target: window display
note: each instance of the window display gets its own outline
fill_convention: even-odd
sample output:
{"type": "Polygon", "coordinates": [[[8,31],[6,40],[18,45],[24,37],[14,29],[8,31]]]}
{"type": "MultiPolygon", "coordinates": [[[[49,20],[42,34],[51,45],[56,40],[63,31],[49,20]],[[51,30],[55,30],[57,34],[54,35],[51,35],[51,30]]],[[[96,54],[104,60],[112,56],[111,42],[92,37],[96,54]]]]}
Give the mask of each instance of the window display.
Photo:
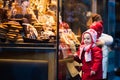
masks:
{"type": "Polygon", "coordinates": [[[1,47],[0,45],[1,50],[0,53],[5,56],[0,58],[5,58],[13,59],[14,55],[14,58],[23,59],[24,61],[24,56],[26,60],[26,58],[34,61],[34,59],[41,60],[45,61],[48,60],[48,71],[49,75],[48,76],[49,80],[54,80],[54,77],[57,75],[58,76],[58,80],[68,80],[70,79],[77,80],[76,76],[80,75],[78,70],[80,70],[78,67],[82,65],[73,61],[73,56],[76,52],[77,51],[80,44],[81,39],[81,35],[84,31],[88,29],[87,25],[88,20],[88,16],[87,14],[88,12],[92,12],[92,10],[97,11],[96,8],[94,10],[94,0],[3,0],[5,1],[0,0],[0,39],[1,47]],[[57,73],[57,57],[59,63],[58,68],[59,70],[58,75],[55,73],[57,73]],[[9,49],[11,49],[11,53],[15,53],[15,55],[17,55],[17,57],[13,54],[9,54],[9,49]],[[17,52],[18,53],[20,54],[18,58],[17,52]],[[61,9],[58,9],[58,3],[59,4],[59,8],[61,9]],[[60,3],[57,2],[59,1],[60,3]],[[73,70],[70,69],[72,68],[73,70]]]}
{"type": "Polygon", "coordinates": [[[1,22],[1,27],[5,28],[7,32],[8,33],[3,35],[1,32],[1,35],[4,36],[0,38],[1,42],[33,42],[54,42],[56,41],[56,37],[57,21],[57,1],[55,0],[27,0],[23,1],[19,0],[20,1],[15,1],[11,2],[9,1],[5,2],[5,7],[2,3],[4,3],[1,1],[1,9],[2,11],[0,15],[3,16],[0,20],[1,22]],[[19,39],[17,38],[18,36],[19,38],[19,39]],[[14,27],[14,31],[13,29],[14,27]],[[12,6],[9,6],[10,5],[12,6]],[[18,29],[19,28],[21,29],[18,29]]]}
{"type": "Polygon", "coordinates": [[[56,59],[57,53],[56,43],[57,29],[57,0],[3,0],[5,1],[0,0],[0,55],[0,66],[1,64],[0,72],[1,70],[0,75],[1,73],[3,77],[0,78],[2,80],[8,80],[8,79],[12,80],[16,79],[27,80],[31,79],[36,80],[57,80],[56,74],[57,72],[57,57],[56,59]],[[46,77],[45,77],[42,75],[46,75],[46,77]]]}

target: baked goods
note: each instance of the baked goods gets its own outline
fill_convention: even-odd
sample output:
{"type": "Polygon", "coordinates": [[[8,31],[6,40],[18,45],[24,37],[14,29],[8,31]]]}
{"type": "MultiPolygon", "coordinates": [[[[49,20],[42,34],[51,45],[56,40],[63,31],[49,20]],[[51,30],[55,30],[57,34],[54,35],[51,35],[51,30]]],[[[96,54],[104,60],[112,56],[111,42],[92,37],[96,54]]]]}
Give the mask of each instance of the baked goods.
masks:
{"type": "Polygon", "coordinates": [[[6,35],[8,31],[7,30],[7,26],[6,26],[2,24],[0,24],[0,40],[3,42],[7,41],[6,40],[6,35]]]}

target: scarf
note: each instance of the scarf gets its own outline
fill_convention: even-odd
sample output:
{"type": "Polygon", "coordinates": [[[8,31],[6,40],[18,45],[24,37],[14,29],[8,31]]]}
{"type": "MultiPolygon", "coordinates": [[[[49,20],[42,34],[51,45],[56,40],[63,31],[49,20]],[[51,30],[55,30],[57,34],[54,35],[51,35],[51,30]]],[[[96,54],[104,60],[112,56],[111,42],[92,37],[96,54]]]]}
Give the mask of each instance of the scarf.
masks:
{"type": "Polygon", "coordinates": [[[84,54],[85,58],[85,61],[88,62],[92,60],[92,56],[90,55],[92,55],[91,50],[91,48],[95,46],[95,44],[92,44],[88,45],[81,45],[80,48],[80,54],[79,52],[80,56],[79,54],[79,59],[81,59],[82,52],[85,51],[85,56],[84,54]]]}

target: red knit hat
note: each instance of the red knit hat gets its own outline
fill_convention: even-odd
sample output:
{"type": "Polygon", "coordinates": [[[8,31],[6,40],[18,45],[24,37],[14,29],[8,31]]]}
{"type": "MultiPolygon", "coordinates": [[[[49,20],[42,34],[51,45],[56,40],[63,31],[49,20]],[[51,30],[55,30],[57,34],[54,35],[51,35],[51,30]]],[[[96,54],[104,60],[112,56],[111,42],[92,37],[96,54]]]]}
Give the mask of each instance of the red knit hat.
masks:
{"type": "Polygon", "coordinates": [[[93,25],[90,25],[90,29],[94,29],[97,33],[97,38],[99,38],[100,37],[102,32],[103,32],[103,22],[102,21],[98,21],[91,24],[93,25]]]}

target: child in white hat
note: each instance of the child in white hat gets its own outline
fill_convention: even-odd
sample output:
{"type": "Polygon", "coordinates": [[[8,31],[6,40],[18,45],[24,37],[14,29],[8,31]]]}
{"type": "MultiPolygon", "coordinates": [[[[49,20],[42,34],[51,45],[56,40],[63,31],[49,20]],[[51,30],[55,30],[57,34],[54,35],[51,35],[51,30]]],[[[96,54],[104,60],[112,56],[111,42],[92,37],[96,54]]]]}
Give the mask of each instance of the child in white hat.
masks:
{"type": "Polygon", "coordinates": [[[95,44],[97,40],[97,33],[96,31],[92,29],[89,29],[82,34],[82,39],[81,44],[78,51],[75,55],[75,57],[79,57],[80,61],[81,59],[82,67],[82,80],[98,80],[102,79],[102,49],[95,44]]]}

